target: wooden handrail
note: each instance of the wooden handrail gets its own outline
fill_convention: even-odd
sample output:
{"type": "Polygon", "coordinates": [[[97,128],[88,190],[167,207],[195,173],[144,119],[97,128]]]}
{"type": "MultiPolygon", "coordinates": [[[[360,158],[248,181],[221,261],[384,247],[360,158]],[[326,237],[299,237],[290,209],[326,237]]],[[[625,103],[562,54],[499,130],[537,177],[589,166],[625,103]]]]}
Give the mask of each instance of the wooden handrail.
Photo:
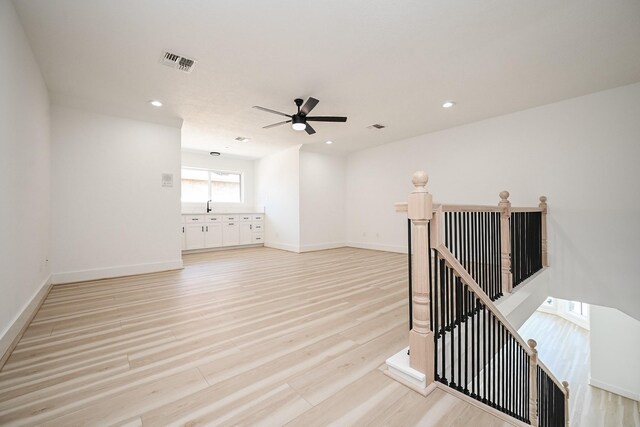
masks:
{"type": "Polygon", "coordinates": [[[543,209],[538,207],[512,207],[511,210],[513,212],[543,212],[543,209]]]}
{"type": "Polygon", "coordinates": [[[501,209],[497,206],[483,205],[473,205],[451,204],[438,204],[433,207],[442,207],[443,212],[500,212],[501,209]]]}
{"type": "MultiPolygon", "coordinates": [[[[433,204],[433,209],[434,211],[441,207],[444,212],[501,212],[502,208],[498,206],[482,205],[466,205],[444,204],[433,204]]],[[[511,212],[544,212],[545,209],[538,207],[512,207],[511,212]]],[[[396,212],[407,212],[408,208],[408,204],[405,202],[399,202],[394,204],[396,212]]]]}

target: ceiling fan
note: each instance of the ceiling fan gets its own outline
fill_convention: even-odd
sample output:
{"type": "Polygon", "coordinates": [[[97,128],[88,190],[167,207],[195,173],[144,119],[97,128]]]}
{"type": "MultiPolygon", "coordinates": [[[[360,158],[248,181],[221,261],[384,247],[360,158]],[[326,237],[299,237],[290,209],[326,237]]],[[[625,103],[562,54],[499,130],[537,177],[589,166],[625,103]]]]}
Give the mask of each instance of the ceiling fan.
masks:
{"type": "Polygon", "coordinates": [[[298,98],[294,100],[298,110],[295,114],[291,115],[270,109],[258,106],[252,106],[254,108],[267,112],[291,118],[287,120],[262,127],[266,129],[282,125],[288,123],[292,123],[292,129],[299,131],[305,130],[310,135],[316,133],[312,126],[307,122],[311,121],[332,122],[346,122],[348,117],[328,116],[308,116],[312,109],[317,105],[319,101],[312,97],[310,97],[303,106],[303,99],[298,98]]]}

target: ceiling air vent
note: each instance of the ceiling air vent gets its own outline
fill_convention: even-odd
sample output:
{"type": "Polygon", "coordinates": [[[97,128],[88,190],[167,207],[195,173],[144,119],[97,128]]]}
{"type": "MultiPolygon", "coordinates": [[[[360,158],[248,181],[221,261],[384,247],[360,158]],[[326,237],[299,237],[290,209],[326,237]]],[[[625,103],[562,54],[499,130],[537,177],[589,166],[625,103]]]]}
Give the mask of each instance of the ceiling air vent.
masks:
{"type": "Polygon", "coordinates": [[[385,128],[387,126],[380,124],[374,124],[367,127],[367,128],[371,129],[375,129],[380,130],[385,128]]]}
{"type": "Polygon", "coordinates": [[[168,51],[164,51],[161,57],[160,62],[164,65],[177,69],[186,73],[190,73],[195,65],[196,60],[184,57],[184,56],[174,53],[168,51]]]}

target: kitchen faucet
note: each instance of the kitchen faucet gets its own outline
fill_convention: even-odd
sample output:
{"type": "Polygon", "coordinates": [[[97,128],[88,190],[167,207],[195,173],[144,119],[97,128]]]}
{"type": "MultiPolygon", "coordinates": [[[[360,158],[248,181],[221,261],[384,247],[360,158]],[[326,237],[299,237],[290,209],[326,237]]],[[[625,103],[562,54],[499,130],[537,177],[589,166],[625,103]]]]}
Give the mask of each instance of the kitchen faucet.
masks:
{"type": "Polygon", "coordinates": [[[212,211],[213,210],[211,206],[210,208],[210,202],[211,204],[212,200],[208,200],[207,202],[206,211],[208,213],[212,211]]]}

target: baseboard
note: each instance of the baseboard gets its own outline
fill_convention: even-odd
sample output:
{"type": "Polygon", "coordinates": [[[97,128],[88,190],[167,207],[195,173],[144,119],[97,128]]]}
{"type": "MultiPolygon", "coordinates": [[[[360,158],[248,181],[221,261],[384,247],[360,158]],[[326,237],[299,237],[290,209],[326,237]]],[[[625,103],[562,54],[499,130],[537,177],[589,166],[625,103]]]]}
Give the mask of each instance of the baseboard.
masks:
{"type": "Polygon", "coordinates": [[[239,249],[251,248],[262,247],[265,245],[261,243],[255,244],[250,244],[231,246],[227,246],[207,248],[197,249],[186,250],[182,250],[182,254],[184,255],[201,253],[221,251],[239,249]]]}
{"type": "Polygon", "coordinates": [[[590,376],[589,379],[589,384],[593,386],[601,389],[624,397],[636,401],[640,401],[640,393],[633,392],[614,385],[609,384],[605,382],[594,379],[590,376]]]}
{"type": "Polygon", "coordinates": [[[0,338],[0,371],[24,333],[31,321],[46,298],[51,288],[51,274],[40,286],[38,290],[32,298],[26,305],[8,329],[3,334],[0,338]]]}
{"type": "Polygon", "coordinates": [[[345,242],[333,242],[329,243],[325,243],[309,245],[301,245],[298,252],[307,252],[325,250],[339,248],[346,246],[345,242]]]}
{"type": "Polygon", "coordinates": [[[346,246],[351,247],[364,249],[368,249],[382,251],[407,254],[407,246],[402,246],[383,244],[378,243],[358,242],[348,241],[350,242],[346,242],[346,246]]]}
{"type": "Polygon", "coordinates": [[[291,252],[300,253],[300,247],[295,245],[279,243],[267,242],[265,242],[264,245],[266,247],[282,250],[288,251],[291,252]]]}
{"type": "Polygon", "coordinates": [[[96,280],[126,276],[174,270],[183,268],[183,264],[182,260],[170,261],[113,267],[98,269],[76,271],[56,273],[52,274],[51,279],[52,284],[60,284],[96,280]]]}

